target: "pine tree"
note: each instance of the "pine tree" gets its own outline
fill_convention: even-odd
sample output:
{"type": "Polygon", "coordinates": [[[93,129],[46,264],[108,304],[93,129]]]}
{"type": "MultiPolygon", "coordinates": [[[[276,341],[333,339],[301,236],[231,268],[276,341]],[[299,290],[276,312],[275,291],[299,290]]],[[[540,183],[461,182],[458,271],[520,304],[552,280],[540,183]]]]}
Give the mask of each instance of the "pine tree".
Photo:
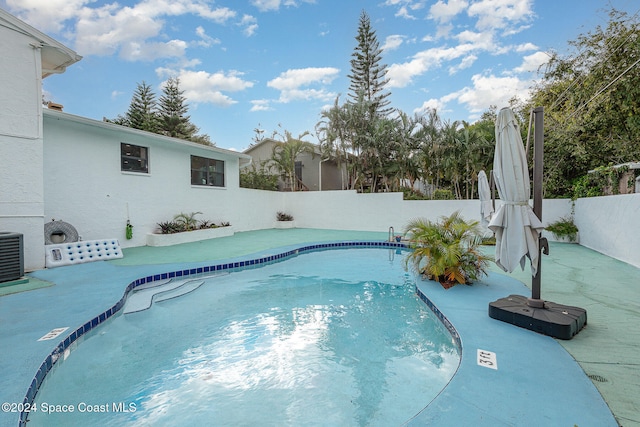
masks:
{"type": "Polygon", "coordinates": [[[156,97],[151,87],[144,82],[138,85],[136,91],[133,96],[128,110],[125,116],[127,126],[151,132],[157,132],[159,125],[157,107],[156,97]]]}
{"type": "Polygon", "coordinates": [[[390,112],[392,108],[386,108],[390,102],[387,98],[391,94],[383,90],[389,80],[385,78],[387,71],[387,64],[380,64],[382,57],[382,50],[379,45],[375,31],[371,28],[370,19],[366,12],[362,10],[356,39],[358,43],[352,54],[351,67],[349,95],[353,102],[357,102],[361,99],[368,103],[371,116],[384,116],[390,112]]]}
{"type": "Polygon", "coordinates": [[[159,121],[160,133],[168,136],[188,140],[192,138],[196,135],[198,128],[190,122],[190,116],[187,115],[188,107],[186,103],[186,99],[179,87],[179,79],[171,76],[163,89],[163,94],[160,98],[159,107],[159,121]]]}

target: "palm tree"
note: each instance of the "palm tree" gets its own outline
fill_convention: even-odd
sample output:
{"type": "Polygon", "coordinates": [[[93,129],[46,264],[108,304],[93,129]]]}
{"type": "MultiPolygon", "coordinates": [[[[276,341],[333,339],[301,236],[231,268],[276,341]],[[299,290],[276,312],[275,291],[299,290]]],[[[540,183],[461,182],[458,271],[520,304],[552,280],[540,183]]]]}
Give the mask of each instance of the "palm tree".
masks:
{"type": "Polygon", "coordinates": [[[407,265],[410,262],[415,270],[429,279],[439,281],[445,288],[450,287],[458,283],[467,284],[485,275],[491,257],[485,255],[478,250],[482,240],[481,233],[478,221],[466,222],[458,211],[447,217],[442,217],[440,222],[434,222],[424,219],[416,219],[408,223],[405,229],[405,234],[409,239],[414,250],[406,258],[407,265]]]}
{"type": "Polygon", "coordinates": [[[277,141],[273,148],[272,156],[269,162],[275,166],[286,179],[291,191],[296,191],[298,187],[298,182],[295,172],[295,165],[297,157],[304,153],[308,153],[315,154],[315,149],[314,145],[307,141],[301,139],[309,133],[307,131],[296,138],[293,138],[290,132],[285,130],[285,141],[277,141]]]}

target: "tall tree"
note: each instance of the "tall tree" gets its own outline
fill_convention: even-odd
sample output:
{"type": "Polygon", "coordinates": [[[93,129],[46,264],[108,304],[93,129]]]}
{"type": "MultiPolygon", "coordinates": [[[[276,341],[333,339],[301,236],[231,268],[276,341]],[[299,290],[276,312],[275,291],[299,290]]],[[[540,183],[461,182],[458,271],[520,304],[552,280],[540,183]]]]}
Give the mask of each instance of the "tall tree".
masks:
{"type": "Polygon", "coordinates": [[[592,169],[602,166],[639,160],[640,156],[640,79],[640,26],[637,15],[630,17],[625,13],[612,9],[609,13],[609,21],[606,27],[599,26],[594,30],[568,43],[576,49],[576,54],[565,57],[553,54],[541,80],[533,91],[530,106],[545,106],[545,197],[569,196],[572,192],[572,182],[592,169]]]}
{"type": "Polygon", "coordinates": [[[370,18],[366,12],[362,11],[360,18],[357,36],[356,35],[357,45],[352,53],[351,68],[349,94],[352,101],[358,102],[361,97],[368,103],[370,116],[387,115],[392,109],[387,107],[391,101],[387,99],[391,92],[385,92],[385,86],[389,81],[386,77],[387,65],[381,63],[382,53],[375,30],[371,28],[370,18]]]}
{"type": "Polygon", "coordinates": [[[125,116],[128,126],[134,128],[157,133],[159,124],[158,120],[156,96],[151,87],[144,82],[138,84],[133,96],[128,110],[125,116]]]}
{"type": "Polygon", "coordinates": [[[190,116],[187,115],[188,107],[184,93],[179,87],[179,79],[175,77],[170,77],[167,81],[163,90],[163,94],[160,98],[159,107],[159,123],[160,133],[172,137],[189,140],[196,135],[198,128],[190,122],[190,116]]]}

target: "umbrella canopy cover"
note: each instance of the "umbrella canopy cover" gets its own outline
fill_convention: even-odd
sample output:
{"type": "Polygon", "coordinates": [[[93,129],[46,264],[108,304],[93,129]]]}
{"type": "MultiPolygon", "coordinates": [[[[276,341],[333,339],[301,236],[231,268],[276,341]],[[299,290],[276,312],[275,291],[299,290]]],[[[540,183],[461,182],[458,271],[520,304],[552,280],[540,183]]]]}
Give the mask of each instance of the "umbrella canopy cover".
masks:
{"type": "Polygon", "coordinates": [[[496,185],[502,204],[489,223],[489,227],[496,235],[496,250],[495,261],[499,267],[508,272],[512,272],[518,264],[524,269],[526,257],[530,258],[532,275],[536,275],[538,267],[539,257],[538,243],[539,236],[544,227],[529,204],[530,194],[529,174],[522,140],[516,119],[511,109],[503,108],[499,113],[495,124],[496,142],[493,170],[496,185]]]}
{"type": "Polygon", "coordinates": [[[491,198],[491,194],[489,182],[486,174],[484,170],[481,170],[478,174],[478,189],[479,197],[481,204],[481,223],[486,227],[491,219],[493,212],[494,212],[493,205],[491,198]]]}

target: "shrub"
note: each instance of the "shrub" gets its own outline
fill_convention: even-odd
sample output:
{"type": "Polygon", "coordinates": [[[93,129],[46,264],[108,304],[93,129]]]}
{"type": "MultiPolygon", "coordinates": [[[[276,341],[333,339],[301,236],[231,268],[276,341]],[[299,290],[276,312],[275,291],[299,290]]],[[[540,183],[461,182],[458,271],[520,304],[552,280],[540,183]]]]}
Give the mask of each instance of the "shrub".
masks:
{"type": "Polygon", "coordinates": [[[266,190],[273,191],[278,191],[278,175],[273,175],[267,171],[263,165],[259,170],[254,163],[249,170],[246,168],[240,171],[240,187],[245,188],[266,190]]]}
{"type": "Polygon", "coordinates": [[[171,234],[202,229],[206,229],[230,226],[230,222],[222,222],[218,225],[209,220],[204,220],[198,221],[195,216],[202,213],[200,212],[194,212],[190,214],[179,213],[181,214],[176,215],[172,221],[161,222],[157,224],[160,230],[160,234],[171,234]]]}
{"type": "Polygon", "coordinates": [[[435,200],[453,200],[454,196],[451,190],[445,189],[439,189],[434,191],[433,198],[435,200]]]}
{"type": "Polygon", "coordinates": [[[545,229],[553,234],[557,238],[568,238],[570,242],[575,242],[577,237],[578,229],[571,217],[564,217],[544,227],[545,229]]]}
{"type": "Polygon", "coordinates": [[[282,212],[277,212],[276,217],[278,222],[279,221],[293,221],[293,219],[294,219],[292,215],[282,212]]]}
{"type": "Polygon", "coordinates": [[[407,264],[411,263],[416,271],[429,279],[439,281],[443,287],[448,288],[458,283],[463,284],[468,284],[486,274],[491,257],[484,254],[478,249],[482,242],[482,236],[478,221],[466,222],[458,212],[454,212],[450,217],[442,217],[439,222],[434,222],[424,219],[417,219],[410,222],[404,229],[413,250],[405,260],[407,264]]]}
{"type": "Polygon", "coordinates": [[[401,190],[403,193],[403,199],[406,200],[424,200],[428,199],[428,197],[420,191],[418,190],[407,187],[402,187],[401,190]]]}

